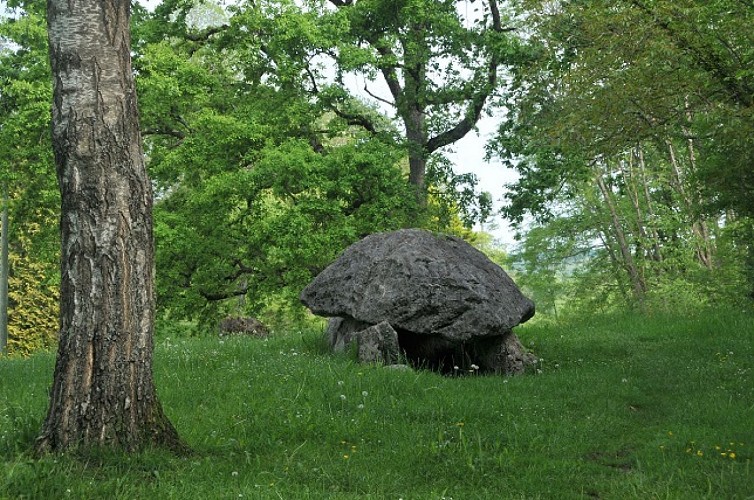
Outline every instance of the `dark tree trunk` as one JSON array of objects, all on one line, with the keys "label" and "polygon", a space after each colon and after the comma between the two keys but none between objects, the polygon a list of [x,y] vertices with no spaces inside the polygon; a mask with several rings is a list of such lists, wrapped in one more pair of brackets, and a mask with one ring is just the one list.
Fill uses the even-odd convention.
[{"label": "dark tree trunk", "polygon": [[408,143],[409,173],[409,183],[413,186],[416,191],[417,199],[420,205],[426,205],[426,183],[425,179],[426,171],[426,153],[425,148],[426,138],[424,118],[421,110],[411,108],[404,114],[404,121]]},{"label": "dark tree trunk", "polygon": [[152,373],[154,313],[154,251],[152,231],[152,194],[143,159],[135,90],[130,59],[130,0],[49,0],[47,10],[50,53],[54,83],[52,118],[53,147],[62,199],[61,224],[62,249],[61,270],[60,340],[48,413],[36,445],[39,452],[108,447],[129,450],[155,445],[181,450],[185,449],[157,400]]}]

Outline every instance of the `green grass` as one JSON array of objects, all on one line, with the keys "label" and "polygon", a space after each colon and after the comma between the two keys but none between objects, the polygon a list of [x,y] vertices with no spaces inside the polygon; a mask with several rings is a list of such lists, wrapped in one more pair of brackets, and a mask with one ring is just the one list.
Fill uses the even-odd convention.
[{"label": "green grass", "polygon": [[178,459],[163,451],[148,451],[130,456],[102,453],[87,456],[34,458],[27,452],[43,419],[54,360],[51,354],[0,362],[0,498],[385,498],[616,498],[754,498],[754,317],[748,314],[700,314],[695,317],[593,317],[579,324],[557,325],[532,324],[519,329],[519,337],[541,357],[540,373],[511,378],[483,377],[446,378],[430,372],[397,371],[375,366],[361,366],[323,353],[316,332],[294,333],[265,340],[246,338],[159,339],[155,356],[157,386],[166,411],[195,454]]}]

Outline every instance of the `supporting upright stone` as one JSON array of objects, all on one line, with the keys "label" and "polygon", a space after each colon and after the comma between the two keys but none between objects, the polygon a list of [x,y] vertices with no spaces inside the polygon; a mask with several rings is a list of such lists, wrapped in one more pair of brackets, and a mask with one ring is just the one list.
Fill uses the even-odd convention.
[{"label": "supporting upright stone", "polygon": [[400,355],[397,332],[387,322],[383,322],[360,331],[355,334],[357,340],[359,361],[365,363],[382,363],[390,365],[399,363]]}]

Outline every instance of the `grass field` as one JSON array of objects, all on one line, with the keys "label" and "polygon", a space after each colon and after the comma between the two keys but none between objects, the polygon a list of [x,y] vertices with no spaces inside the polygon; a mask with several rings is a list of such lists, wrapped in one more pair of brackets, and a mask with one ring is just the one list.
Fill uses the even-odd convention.
[{"label": "grass field", "polygon": [[404,371],[355,364],[346,358],[323,353],[318,331],[279,333],[267,340],[247,338],[157,338],[155,373],[164,408],[195,453],[178,458],[161,451],[148,451],[130,456],[102,452],[85,456],[33,458],[28,452],[42,421],[55,357],[49,353],[22,360],[0,360],[0,498],[174,498],[178,499],[265,498],[390,498],[394,499],[557,498],[754,498],[754,316],[740,313],[700,313],[696,316],[647,318],[624,316],[593,318],[574,324],[531,324],[517,330],[521,340],[541,358],[538,373],[512,378],[471,376],[450,378],[427,372]]}]

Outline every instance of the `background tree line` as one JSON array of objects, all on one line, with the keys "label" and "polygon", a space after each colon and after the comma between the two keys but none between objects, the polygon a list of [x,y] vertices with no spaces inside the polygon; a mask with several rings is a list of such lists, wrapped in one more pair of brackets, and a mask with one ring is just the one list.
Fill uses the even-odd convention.
[{"label": "background tree line", "polygon": [[[145,152],[156,195],[155,218],[159,317],[166,327],[180,322],[213,324],[224,315],[296,316],[298,291],[345,247],[368,233],[413,225],[476,237],[466,228],[490,212],[490,196],[477,191],[473,177],[455,175],[441,151],[471,130],[484,111],[501,120],[499,135],[489,143],[489,154],[502,159],[520,175],[509,188],[504,214],[517,224],[521,239],[509,264],[544,313],[583,308],[694,306],[720,300],[744,303],[754,290],[752,163],[754,74],[752,69],[754,7],[745,1],[686,2],[648,1],[595,2],[370,0],[242,2],[225,7],[209,2],[166,0],[151,11],[135,5],[132,20],[132,40]],[[12,1],[0,27],[0,154],[2,186],[9,195],[11,255],[10,346],[19,353],[52,344],[56,328],[59,200],[49,136],[50,78],[43,2]],[[355,74],[366,87],[358,92],[348,82]]]},{"label": "background tree line", "polygon": [[708,2],[679,1],[561,2],[522,1],[519,5],[526,20],[526,40],[534,55],[529,64],[516,66],[506,102],[509,112],[489,150],[521,174],[506,196],[509,202],[503,212],[521,228],[523,240],[517,255],[543,309],[556,310],[564,295],[572,299],[571,305],[609,307],[629,305],[640,309],[691,307],[722,302],[736,304],[749,303],[754,294],[754,247],[752,243],[753,159],[754,36],[748,27],[754,19],[753,3],[733,0]]}]

